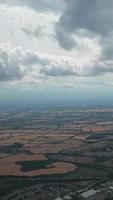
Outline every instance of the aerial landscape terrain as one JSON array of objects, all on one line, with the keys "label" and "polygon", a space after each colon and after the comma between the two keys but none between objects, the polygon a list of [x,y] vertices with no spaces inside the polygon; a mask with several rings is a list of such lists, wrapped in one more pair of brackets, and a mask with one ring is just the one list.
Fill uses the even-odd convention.
[{"label": "aerial landscape terrain", "polygon": [[[1,110],[0,115],[0,191],[1,199],[24,199],[25,194],[30,198],[35,199],[35,192],[40,193],[36,199],[45,199],[48,194],[48,200],[57,198],[60,195],[69,196],[66,198],[77,199],[89,199],[90,193],[95,197],[95,194],[99,193],[101,199],[113,198],[113,122],[113,107],[90,107],[86,108],[68,107],[53,107],[49,108],[25,109],[11,109]],[[44,188],[47,188],[45,193],[43,193]],[[34,197],[29,197],[32,192]],[[89,190],[89,197],[85,198],[86,197]],[[99,190],[96,192],[96,187]],[[109,193],[107,189],[111,190]],[[103,196],[103,190],[105,194]]]},{"label": "aerial landscape terrain", "polygon": [[113,200],[113,0],[0,0],[0,200]]}]

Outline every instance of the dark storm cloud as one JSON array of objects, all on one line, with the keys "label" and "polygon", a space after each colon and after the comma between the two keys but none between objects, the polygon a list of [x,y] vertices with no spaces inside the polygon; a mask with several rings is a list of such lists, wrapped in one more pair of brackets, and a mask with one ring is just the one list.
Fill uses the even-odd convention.
[{"label": "dark storm cloud", "polygon": [[57,37],[58,40],[60,44],[63,48],[67,50],[71,50],[73,46],[74,47],[75,46],[75,42],[72,36],[65,31],[65,29],[64,29],[60,26],[56,26],[55,30]]},{"label": "dark storm cloud", "polygon": [[[103,35],[101,36],[105,35],[113,30],[113,0],[65,0],[65,1],[67,4],[67,8],[63,13],[61,16],[59,21],[56,26],[56,32],[57,38],[60,44],[63,48],[70,49],[70,46],[73,47],[72,40],[72,34],[76,32],[77,29],[84,29],[92,32],[96,34]],[[65,32],[67,35],[65,42],[62,43],[62,38]]]}]

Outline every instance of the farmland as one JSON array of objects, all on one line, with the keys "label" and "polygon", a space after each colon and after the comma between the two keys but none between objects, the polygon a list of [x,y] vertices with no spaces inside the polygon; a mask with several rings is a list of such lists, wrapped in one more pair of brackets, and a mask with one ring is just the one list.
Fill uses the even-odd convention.
[{"label": "farmland", "polygon": [[48,179],[52,178],[77,179],[92,180],[92,178],[113,178],[113,127],[112,123],[113,119],[113,108],[83,108],[81,109],[68,107],[70,108],[41,108],[25,110],[1,110],[0,115],[0,175],[1,179],[9,177],[22,178],[44,178]]}]

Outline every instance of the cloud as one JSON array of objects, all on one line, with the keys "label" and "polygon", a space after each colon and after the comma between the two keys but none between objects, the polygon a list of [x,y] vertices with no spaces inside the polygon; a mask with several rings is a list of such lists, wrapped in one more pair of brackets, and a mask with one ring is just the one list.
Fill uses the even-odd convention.
[{"label": "cloud", "polygon": [[61,26],[57,25],[55,28],[56,35],[57,39],[62,47],[67,50],[71,50],[74,46],[75,48],[75,42],[72,36],[69,35]]},{"label": "cloud", "polygon": [[[37,66],[38,65],[42,66],[48,63],[49,62],[45,59],[47,58],[42,58],[38,53],[28,50],[24,51],[22,48],[18,47],[14,47],[14,48],[9,44],[1,44],[0,47],[0,81],[18,81],[23,79],[24,78],[27,80],[28,75],[30,77],[34,72],[34,78],[35,76],[35,72],[38,76],[38,70],[39,70]],[[36,68],[35,66],[36,64]]]},{"label": "cloud", "polygon": [[16,80],[20,80],[24,75],[24,68],[22,68],[20,59],[21,59],[19,54],[19,50],[18,48],[13,50],[14,49],[11,49],[9,45],[5,45],[5,44],[0,46],[0,81]]},{"label": "cloud", "polygon": [[[67,4],[67,8],[62,14],[55,28],[56,32],[56,36],[61,46],[66,49],[70,50],[73,46],[74,45],[73,34],[75,34],[78,29],[86,30],[95,34],[97,34],[103,36],[104,36],[112,31],[113,31],[113,19],[112,21],[113,15],[113,1],[111,0],[93,0],[95,1],[87,0],[65,0],[66,4]],[[62,41],[63,35],[64,37],[63,43]]]},{"label": "cloud", "polygon": [[60,61],[58,66],[58,63],[56,63],[52,62],[50,66],[49,65],[45,67],[40,70],[41,73],[47,76],[53,77],[64,76],[71,76],[78,75],[77,71],[73,69],[75,68],[68,66],[67,67],[65,61],[64,63],[60,63]]},{"label": "cloud", "polygon": [[67,88],[65,89],[69,88],[70,89],[77,88],[77,84],[75,83],[70,82],[66,82],[60,85],[62,86],[60,87]]},{"label": "cloud", "polygon": [[22,27],[21,29],[24,33],[26,35],[31,38],[33,37],[37,39],[40,39],[42,37],[48,36],[47,35],[45,31],[45,27],[43,26],[37,25],[36,28],[30,27]]},{"label": "cloud", "polygon": [[80,55],[78,55],[81,56],[81,63],[77,53],[74,57],[66,56],[62,56],[45,54],[41,54],[37,51],[32,51],[28,49],[25,50],[19,47],[13,47],[9,44],[4,44],[0,45],[0,81],[16,81],[27,82],[28,84],[28,80],[35,83],[39,82],[41,79],[42,81],[53,77],[53,78],[58,77],[86,77],[103,75],[107,73],[113,73],[113,60],[101,60],[100,57],[101,55],[98,51],[98,56],[96,53],[95,55],[95,50],[97,53],[97,46],[94,51],[94,46],[92,46],[92,48],[94,52],[90,53],[91,49],[88,50],[90,51],[86,54],[84,56],[82,51]]},{"label": "cloud", "polygon": [[54,0],[0,0],[0,4],[3,4],[9,6],[16,6],[27,7],[34,10],[38,12],[43,12],[50,11],[61,12],[64,6],[64,1],[56,0],[52,1]]},{"label": "cloud", "polygon": [[103,59],[113,59],[113,32],[111,32],[106,35],[107,36],[102,37],[100,42],[102,47],[102,55]]},{"label": "cloud", "polygon": [[113,73],[113,60],[102,60],[101,62],[101,60],[95,65],[97,66],[94,66],[93,70],[93,74],[98,75],[99,75],[102,74],[100,75],[107,73]]},{"label": "cloud", "polygon": [[44,33],[45,27],[43,26],[38,25],[34,30],[31,26],[31,29],[30,27],[26,28],[27,27],[22,27],[21,29],[24,33],[25,34],[29,37],[34,37],[38,39],[41,38],[41,37],[46,35],[45,31]]}]

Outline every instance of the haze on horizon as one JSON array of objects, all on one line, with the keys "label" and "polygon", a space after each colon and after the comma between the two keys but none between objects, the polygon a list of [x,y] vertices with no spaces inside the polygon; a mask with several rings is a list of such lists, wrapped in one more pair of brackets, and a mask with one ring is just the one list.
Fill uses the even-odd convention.
[{"label": "haze on horizon", "polygon": [[113,12],[113,0],[106,0],[55,0],[0,0],[0,83],[0,105],[13,104],[34,104],[77,105],[102,105],[107,105],[112,104],[113,92]]}]

